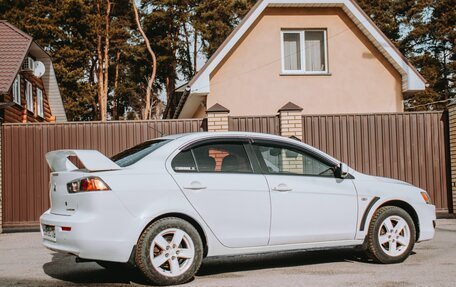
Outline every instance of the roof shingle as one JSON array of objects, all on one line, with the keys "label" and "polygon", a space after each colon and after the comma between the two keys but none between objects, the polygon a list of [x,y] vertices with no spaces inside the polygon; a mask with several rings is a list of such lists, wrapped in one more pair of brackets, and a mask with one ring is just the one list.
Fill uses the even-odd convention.
[{"label": "roof shingle", "polygon": [[0,94],[7,93],[9,90],[28,50],[32,42],[32,37],[26,34],[6,21],[0,20]]}]

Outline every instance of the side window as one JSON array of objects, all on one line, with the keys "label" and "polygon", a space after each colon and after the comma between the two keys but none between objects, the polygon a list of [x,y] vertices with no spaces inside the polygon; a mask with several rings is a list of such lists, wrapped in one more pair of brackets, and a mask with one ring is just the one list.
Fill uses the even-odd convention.
[{"label": "side window", "polygon": [[26,91],[25,89],[26,100],[27,110],[33,112],[34,112],[33,95],[33,84],[26,80]]},{"label": "side window", "polygon": [[14,103],[21,105],[21,87],[20,74],[18,74],[15,79],[13,83],[12,89],[13,95],[13,99]]},{"label": "side window", "polygon": [[236,173],[252,173],[253,171],[246,151],[242,143],[215,143],[201,146],[194,148],[193,151],[197,166],[199,172],[213,172]]},{"label": "side window", "polygon": [[180,153],[172,160],[171,165],[174,171],[179,172],[196,172],[197,170],[195,162],[191,150],[190,150],[185,151]]},{"label": "side window", "polygon": [[274,145],[268,145],[254,144],[254,150],[263,166],[263,168],[271,174],[286,174],[295,175],[318,176],[334,177],[334,167],[325,163],[310,155],[302,151]]}]

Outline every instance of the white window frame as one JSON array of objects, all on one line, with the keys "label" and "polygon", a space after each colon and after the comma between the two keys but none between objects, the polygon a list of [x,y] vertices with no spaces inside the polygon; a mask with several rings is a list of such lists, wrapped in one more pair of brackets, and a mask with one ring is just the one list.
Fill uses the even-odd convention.
[{"label": "white window frame", "polygon": [[37,88],[37,115],[41,117],[44,117],[44,113],[43,96],[43,91],[39,88]]},{"label": "white window frame", "polygon": [[33,97],[33,87],[32,83],[26,80],[25,81],[26,85],[25,92],[27,108],[27,110],[33,113],[34,112]]},{"label": "white window frame", "polygon": [[21,87],[20,74],[17,74],[17,75],[13,83],[12,90],[12,92],[13,102],[19,105],[21,105]]},{"label": "white window frame", "polygon": [[[327,29],[316,29],[308,28],[310,29],[289,30],[287,29],[281,30],[280,40],[281,42],[281,65],[282,71],[280,72],[284,75],[312,75],[325,74],[329,74],[328,67],[327,36]],[[319,31],[323,32],[324,46],[324,50],[325,70],[321,71],[306,71],[305,46],[305,31]],[[291,33],[300,34],[300,45],[301,49],[300,53],[301,65],[301,70],[286,70],[285,67],[284,42],[284,34]]]}]

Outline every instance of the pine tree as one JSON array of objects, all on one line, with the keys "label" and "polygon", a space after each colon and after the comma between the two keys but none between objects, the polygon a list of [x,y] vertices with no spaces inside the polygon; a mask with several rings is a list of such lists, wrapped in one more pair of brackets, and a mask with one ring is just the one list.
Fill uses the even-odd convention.
[{"label": "pine tree", "polygon": [[202,38],[205,54],[209,57],[213,54],[239,23],[245,15],[255,3],[256,0],[208,0],[204,1],[200,1],[195,10],[196,13],[194,25],[200,32]]},{"label": "pine tree", "polygon": [[456,96],[454,80],[455,68],[455,53],[456,13],[454,0],[433,0],[413,1],[407,0],[403,1],[385,0],[376,1],[372,0],[362,0],[358,3],[377,25],[397,46],[405,56],[409,58],[412,63],[420,72],[428,82],[428,87],[425,91],[416,94],[406,100],[406,110],[422,110],[443,109],[451,98]]}]

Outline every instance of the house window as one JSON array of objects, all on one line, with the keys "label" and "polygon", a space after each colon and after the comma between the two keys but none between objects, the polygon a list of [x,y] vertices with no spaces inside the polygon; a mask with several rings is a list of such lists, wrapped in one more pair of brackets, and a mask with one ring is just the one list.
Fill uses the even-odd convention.
[{"label": "house window", "polygon": [[37,88],[37,112],[38,116],[43,117],[44,117],[43,100],[43,93],[41,89]]},{"label": "house window", "polygon": [[33,101],[33,88],[32,83],[26,80],[26,91],[25,89],[26,98],[27,110],[34,112]]},{"label": "house window", "polygon": [[18,74],[15,79],[13,83],[12,90],[14,104],[15,103],[20,105],[21,103],[21,94],[20,75]]},{"label": "house window", "polygon": [[282,72],[285,74],[308,74],[327,73],[327,53],[326,30],[318,30],[312,29],[310,30],[285,30],[281,32],[282,37]]}]

